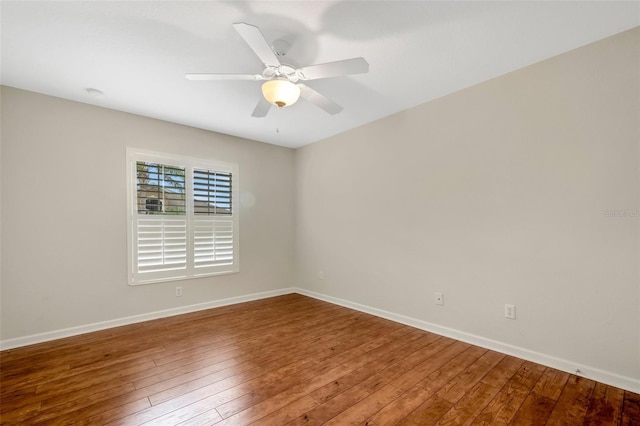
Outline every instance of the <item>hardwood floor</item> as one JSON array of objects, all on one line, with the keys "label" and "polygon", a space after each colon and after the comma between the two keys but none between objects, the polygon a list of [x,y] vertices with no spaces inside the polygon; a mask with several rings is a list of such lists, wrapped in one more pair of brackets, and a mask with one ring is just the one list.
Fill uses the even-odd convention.
[{"label": "hardwood floor", "polygon": [[213,425],[395,425],[467,424],[640,425],[640,395],[492,351],[303,296],[294,294],[136,324],[1,352],[1,423],[27,425],[53,424],[68,425]]}]

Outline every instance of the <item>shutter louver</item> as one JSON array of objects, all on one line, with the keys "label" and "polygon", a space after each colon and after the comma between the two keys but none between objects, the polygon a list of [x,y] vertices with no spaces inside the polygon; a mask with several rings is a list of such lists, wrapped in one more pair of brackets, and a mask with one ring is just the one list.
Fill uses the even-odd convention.
[{"label": "shutter louver", "polygon": [[138,272],[141,273],[185,269],[187,264],[187,223],[185,219],[172,219],[165,217],[156,217],[152,218],[137,219],[137,236]]},{"label": "shutter louver", "polygon": [[208,218],[203,218],[194,220],[194,267],[199,268],[226,265],[231,265],[234,260],[233,256],[234,252],[233,247],[233,221],[231,220]]},{"label": "shutter louver", "polygon": [[231,173],[198,169],[193,169],[194,199],[194,213],[197,215],[228,215],[232,214],[232,177]]}]

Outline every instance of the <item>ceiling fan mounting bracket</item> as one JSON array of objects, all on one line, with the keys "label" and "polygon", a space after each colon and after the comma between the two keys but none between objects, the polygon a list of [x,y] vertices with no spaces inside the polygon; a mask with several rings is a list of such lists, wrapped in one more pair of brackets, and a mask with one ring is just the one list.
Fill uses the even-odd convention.
[{"label": "ceiling fan mounting bracket", "polygon": [[280,39],[278,39],[273,41],[271,47],[273,51],[278,57],[282,57],[286,56],[286,55],[291,47],[291,46],[287,41]]},{"label": "ceiling fan mounting bracket", "polygon": [[300,70],[286,64],[281,64],[278,66],[268,66],[263,70],[262,77],[266,80],[270,80],[276,78],[285,78],[290,81],[294,83],[301,79],[305,79],[303,75]]}]

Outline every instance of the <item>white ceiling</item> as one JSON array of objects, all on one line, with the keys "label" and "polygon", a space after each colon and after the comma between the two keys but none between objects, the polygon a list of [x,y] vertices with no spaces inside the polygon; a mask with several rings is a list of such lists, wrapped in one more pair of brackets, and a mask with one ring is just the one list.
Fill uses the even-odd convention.
[{"label": "white ceiling", "polygon": [[[640,25],[640,1],[613,2],[543,1],[530,2],[326,1],[234,1],[230,2],[150,1],[19,2],[1,1],[1,82],[5,85],[284,146],[300,147],[589,43]],[[260,74],[264,66],[231,25],[242,21],[259,27],[269,42],[281,38],[293,45],[283,61],[297,67],[362,56],[370,63],[370,73],[306,82],[310,86],[344,107],[342,113],[332,116],[303,100],[285,109],[273,108],[265,119],[250,117],[260,95],[260,81],[188,81],[183,77],[187,72]],[[97,98],[86,93],[87,88],[99,89],[105,96]]]}]

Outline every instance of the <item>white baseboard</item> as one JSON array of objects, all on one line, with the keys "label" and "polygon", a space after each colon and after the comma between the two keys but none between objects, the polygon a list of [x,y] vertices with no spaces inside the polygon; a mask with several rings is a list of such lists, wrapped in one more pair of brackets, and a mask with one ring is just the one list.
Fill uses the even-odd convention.
[{"label": "white baseboard", "polygon": [[513,356],[572,374],[576,374],[589,379],[636,393],[640,393],[640,380],[595,368],[527,349],[464,332],[402,315],[375,308],[296,287],[295,292],[300,294],[363,312],[420,329],[509,355]]},{"label": "white baseboard", "polygon": [[523,348],[413,318],[300,288],[292,287],[200,303],[95,323],[0,341],[0,350],[5,350],[49,341],[130,324],[224,306],[294,293],[300,294],[366,313],[454,339],[530,361],[573,374],[578,370],[580,376],[633,392],[640,393],[640,380],[623,376],[617,374]]},{"label": "white baseboard", "polygon": [[174,308],[121,318],[58,330],[5,340],[0,341],[0,350],[5,350],[59,339],[106,329],[126,325],[167,317],[204,310],[219,307],[278,296],[286,294],[294,293],[298,290],[294,288],[286,288],[275,290],[234,297]]}]

